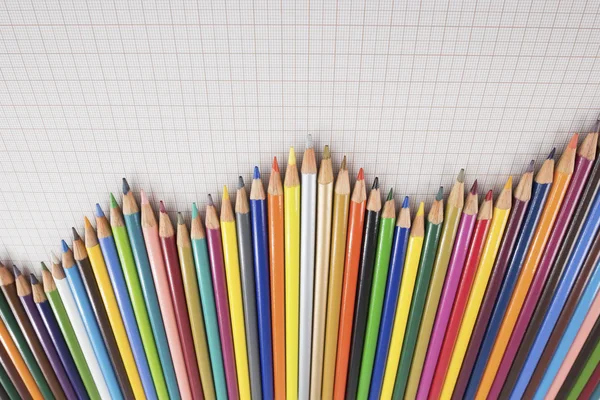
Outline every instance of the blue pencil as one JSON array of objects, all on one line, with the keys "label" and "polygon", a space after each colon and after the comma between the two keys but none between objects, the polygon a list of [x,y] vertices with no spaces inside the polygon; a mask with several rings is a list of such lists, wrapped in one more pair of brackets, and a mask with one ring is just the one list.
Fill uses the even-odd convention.
[{"label": "blue pencil", "polygon": [[156,391],[143,345],[129,294],[110,225],[100,205],[96,203],[96,214],[97,236],[111,282],[127,334],[146,397],[150,399],[157,399]]},{"label": "blue pencil", "polygon": [[410,231],[410,220],[409,199],[407,195],[404,199],[397,221],[395,229],[391,260],[388,275],[385,293],[382,316],[377,344],[369,395],[369,400],[377,400],[380,396],[386,364],[398,298],[405,259],[406,252]]},{"label": "blue pencil", "polygon": [[529,352],[516,384],[511,395],[511,399],[516,399],[521,398],[526,388],[544,349],[571,289],[578,275],[582,265],[600,226],[600,191],[595,196],[592,206],[582,230],[581,234],[578,238],[572,253],[560,279],[556,290],[531,348]]},{"label": "blue pencil", "polygon": [[[112,399],[123,399],[119,384],[104,342],[89,299],[79,270],[76,266],[72,250],[68,247],[67,243],[63,239],[62,244],[63,253],[62,258],[63,270],[66,276],[81,317],[84,321],[85,327],[91,342],[102,371]],[[53,271],[57,286],[63,282],[65,277],[60,275]]]},{"label": "blue pencil", "polygon": [[[476,394],[489,357],[490,355],[507,308],[517,281],[532,239],[534,235],[550,190],[552,183],[541,183],[534,181],[532,190],[532,194],[526,214],[526,218],[523,225],[505,276],[503,281],[494,307],[474,366],[470,377],[465,396],[467,398],[474,398]],[[548,159],[553,158],[554,152],[553,150],[548,157]]]},{"label": "blue pencil", "polygon": [[171,355],[170,353],[158,300],[141,227],[141,214],[139,208],[128,183],[123,177],[123,213],[126,227],[144,298],[161,365],[169,396],[173,400],[179,400],[180,396]]},{"label": "blue pencil", "polygon": [[250,196],[251,218],[252,229],[255,278],[258,326],[261,367],[261,373],[263,395],[265,399],[274,399],[273,388],[272,345],[271,338],[270,289],[268,247],[267,202],[258,167],[255,166]]}]

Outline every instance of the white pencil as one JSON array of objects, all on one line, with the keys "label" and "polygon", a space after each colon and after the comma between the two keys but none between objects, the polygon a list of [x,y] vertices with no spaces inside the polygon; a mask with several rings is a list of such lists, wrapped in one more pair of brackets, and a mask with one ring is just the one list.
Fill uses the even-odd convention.
[{"label": "white pencil", "polygon": [[78,341],[99,394],[102,399],[110,399],[111,395],[86,330],[73,296],[67,279],[56,255],[51,253],[51,271],[58,291]]},{"label": "white pencil", "polygon": [[314,149],[311,135],[308,135],[301,170],[301,241],[300,258],[301,266],[300,289],[300,321],[299,344],[301,350],[299,356],[299,377],[298,400],[309,400],[311,352],[305,349],[311,349],[312,327],[313,295],[315,256],[315,234],[317,169]]}]

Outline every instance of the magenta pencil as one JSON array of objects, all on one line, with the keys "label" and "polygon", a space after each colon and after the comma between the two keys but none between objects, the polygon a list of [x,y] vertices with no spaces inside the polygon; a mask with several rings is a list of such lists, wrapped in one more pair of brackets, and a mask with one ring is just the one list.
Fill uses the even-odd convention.
[{"label": "magenta pencil", "polygon": [[237,377],[231,328],[231,320],[229,310],[227,287],[224,264],[222,244],[219,219],[211,195],[208,196],[205,221],[207,242],[214,288],[215,302],[218,319],[219,328],[228,395],[230,399],[238,399],[239,395],[237,383]]},{"label": "magenta pencil", "polygon": [[469,246],[477,218],[478,209],[477,180],[475,180],[465,203],[459,226],[457,232],[451,257],[449,263],[445,282],[443,287],[439,305],[431,336],[421,377],[417,394],[417,399],[427,399],[432,382],[449,319],[461,276]]}]

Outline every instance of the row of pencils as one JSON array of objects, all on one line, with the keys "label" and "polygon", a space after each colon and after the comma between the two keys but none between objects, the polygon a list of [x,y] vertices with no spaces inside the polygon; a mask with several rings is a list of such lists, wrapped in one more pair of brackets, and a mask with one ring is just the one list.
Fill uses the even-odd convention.
[{"label": "row of pencils", "polygon": [[345,157],[335,178],[329,147],[325,146],[319,166],[309,135],[300,168],[292,147],[283,180],[275,158],[266,192],[257,166],[254,170],[250,193],[240,176],[233,207],[227,187],[223,189],[220,214],[209,194],[203,219],[193,203],[190,229],[180,212],[174,225],[162,201],[157,215],[143,190],[139,204],[124,178],[121,205],[111,193],[109,216],[96,204],[95,227],[86,217],[82,236],[74,227],[72,243],[63,242],[60,258],[53,253],[49,267],[42,263],[41,277],[0,265],[0,399],[333,399],[577,399],[600,398],[600,161],[597,156],[598,133],[590,133],[579,143],[575,133],[555,165],[554,149],[536,172],[532,160],[514,188],[511,176],[495,199],[492,190],[480,197],[477,179],[465,195],[465,172],[461,169],[446,199],[441,186],[426,215],[423,201],[412,218],[408,196],[397,211],[392,188],[383,200],[377,177],[368,192],[362,168],[352,187]]}]

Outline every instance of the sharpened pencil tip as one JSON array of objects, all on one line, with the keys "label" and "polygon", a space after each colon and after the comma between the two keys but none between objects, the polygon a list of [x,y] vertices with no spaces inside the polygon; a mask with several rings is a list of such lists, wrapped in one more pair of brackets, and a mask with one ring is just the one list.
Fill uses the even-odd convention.
[{"label": "sharpened pencil tip", "polygon": [[15,277],[19,277],[21,275],[21,271],[19,269],[16,265],[13,265],[13,273]]},{"label": "sharpened pencil tip", "polygon": [[473,184],[470,190],[470,193],[474,195],[477,194],[478,184],[477,178]]},{"label": "sharpened pencil tip", "polygon": [[493,197],[493,191],[491,190],[489,190],[486,195],[485,200],[487,201],[491,201]]},{"label": "sharpened pencil tip", "polygon": [[253,179],[260,179],[260,171],[258,166],[255,166],[254,168],[253,175]]},{"label": "sharpened pencil tip", "polygon": [[346,170],[347,160],[347,158],[345,154],[342,161],[342,162],[340,166],[340,170]]},{"label": "sharpened pencil tip", "polygon": [[296,157],[294,147],[290,147],[288,159],[288,165],[295,165],[296,163]]},{"label": "sharpened pencil tip", "polygon": [[245,184],[242,176],[239,176],[238,179],[238,189],[241,189],[245,187]]},{"label": "sharpened pencil tip", "polygon": [[532,173],[534,170],[535,164],[534,160],[531,160],[525,172],[526,173]]},{"label": "sharpened pencil tip", "polygon": [[58,264],[59,262],[59,260],[55,253],[52,251],[51,250],[50,255],[52,264]]},{"label": "sharpened pencil tip", "polygon": [[122,191],[124,195],[127,195],[130,191],[130,187],[126,179],[127,178],[122,178]]},{"label": "sharpened pencil tip", "polygon": [[44,262],[40,262],[41,269],[44,271],[47,271],[48,269],[45,263]]},{"label": "sharpened pencil tip", "polygon": [[392,200],[393,198],[393,188],[390,188],[390,189],[387,196],[386,201]]},{"label": "sharpened pencil tip", "polygon": [[409,206],[409,197],[407,196],[405,196],[402,204],[402,208],[408,208]]},{"label": "sharpened pencil tip", "polygon": [[90,228],[92,227],[91,223],[87,217],[88,216],[84,216],[84,224],[86,229]]},{"label": "sharpened pencil tip", "polygon": [[420,202],[418,210],[416,215],[421,216],[419,215],[424,215],[424,211],[425,207],[424,202]]},{"label": "sharpened pencil tip", "polygon": [[276,172],[279,172],[279,167],[276,155],[273,159],[272,166],[272,170]]},{"label": "sharpened pencil tip", "polygon": [[443,198],[443,186],[440,186],[436,195],[436,198],[434,198],[438,201],[441,201]]},{"label": "sharpened pencil tip", "polygon": [[110,194],[109,192],[110,198],[110,207],[113,208],[117,208],[118,206],[118,204],[112,192]]},{"label": "sharpened pencil tip", "polygon": [[72,229],[72,233],[73,239],[74,241],[79,240],[81,240],[80,236],[77,231],[73,226]]},{"label": "sharpened pencil tip", "polygon": [[65,241],[66,240],[61,240],[62,250],[62,251],[66,253],[67,252],[69,251],[69,247]]},{"label": "sharpened pencil tip", "polygon": [[96,216],[102,218],[100,217],[105,217],[105,215],[99,203],[96,203],[95,208],[95,212]]},{"label": "sharpened pencil tip", "polygon": [[192,205],[192,219],[196,219],[198,215],[198,210],[197,206],[195,202],[193,202]]},{"label": "sharpened pencil tip", "polygon": [[511,189],[512,187],[512,176],[509,176],[504,186],[504,189]]},{"label": "sharpened pencil tip", "polygon": [[159,211],[162,213],[166,213],[166,209],[163,201],[161,201],[163,200],[159,201]]},{"label": "sharpened pencil tip", "polygon": [[379,189],[379,182],[378,177],[375,177],[375,178],[372,185],[372,190],[377,189]]},{"label": "sharpened pencil tip", "polygon": [[213,195],[209,194],[207,196],[207,205],[210,206],[214,206],[214,202],[213,201],[212,196]]},{"label": "sharpened pencil tip", "polygon": [[141,190],[140,193],[140,197],[141,203],[142,205],[147,204],[149,204],[149,201],[147,195],[146,195],[144,190]]},{"label": "sharpened pencil tip", "polygon": [[184,224],[184,220],[183,216],[181,212],[177,212],[177,224],[179,225]]},{"label": "sharpened pencil tip", "polygon": [[553,148],[549,154],[547,158],[548,159],[553,159],[555,155],[556,149],[557,148]]},{"label": "sharpened pencil tip", "polygon": [[29,282],[30,280],[31,285],[37,285],[39,282],[35,275],[31,273],[29,277]]},{"label": "sharpened pencil tip", "polygon": [[230,198],[227,185],[224,185],[223,188],[222,199],[224,200],[228,200]]},{"label": "sharpened pencil tip", "polygon": [[310,134],[308,134],[306,140],[306,148],[308,149],[313,148],[313,142],[312,135]]},{"label": "sharpened pencil tip", "polygon": [[325,144],[323,154],[323,159],[329,159],[331,157],[330,150],[329,146]]},{"label": "sharpened pencil tip", "polygon": [[579,134],[577,133],[575,133],[570,140],[568,146],[569,148],[574,149],[578,146],[577,145]]},{"label": "sharpened pencil tip", "polygon": [[456,179],[457,181],[458,182],[463,183],[464,181],[465,170],[463,169],[461,169]]},{"label": "sharpened pencil tip", "polygon": [[363,168],[360,168],[357,176],[357,180],[364,180],[364,172]]}]

